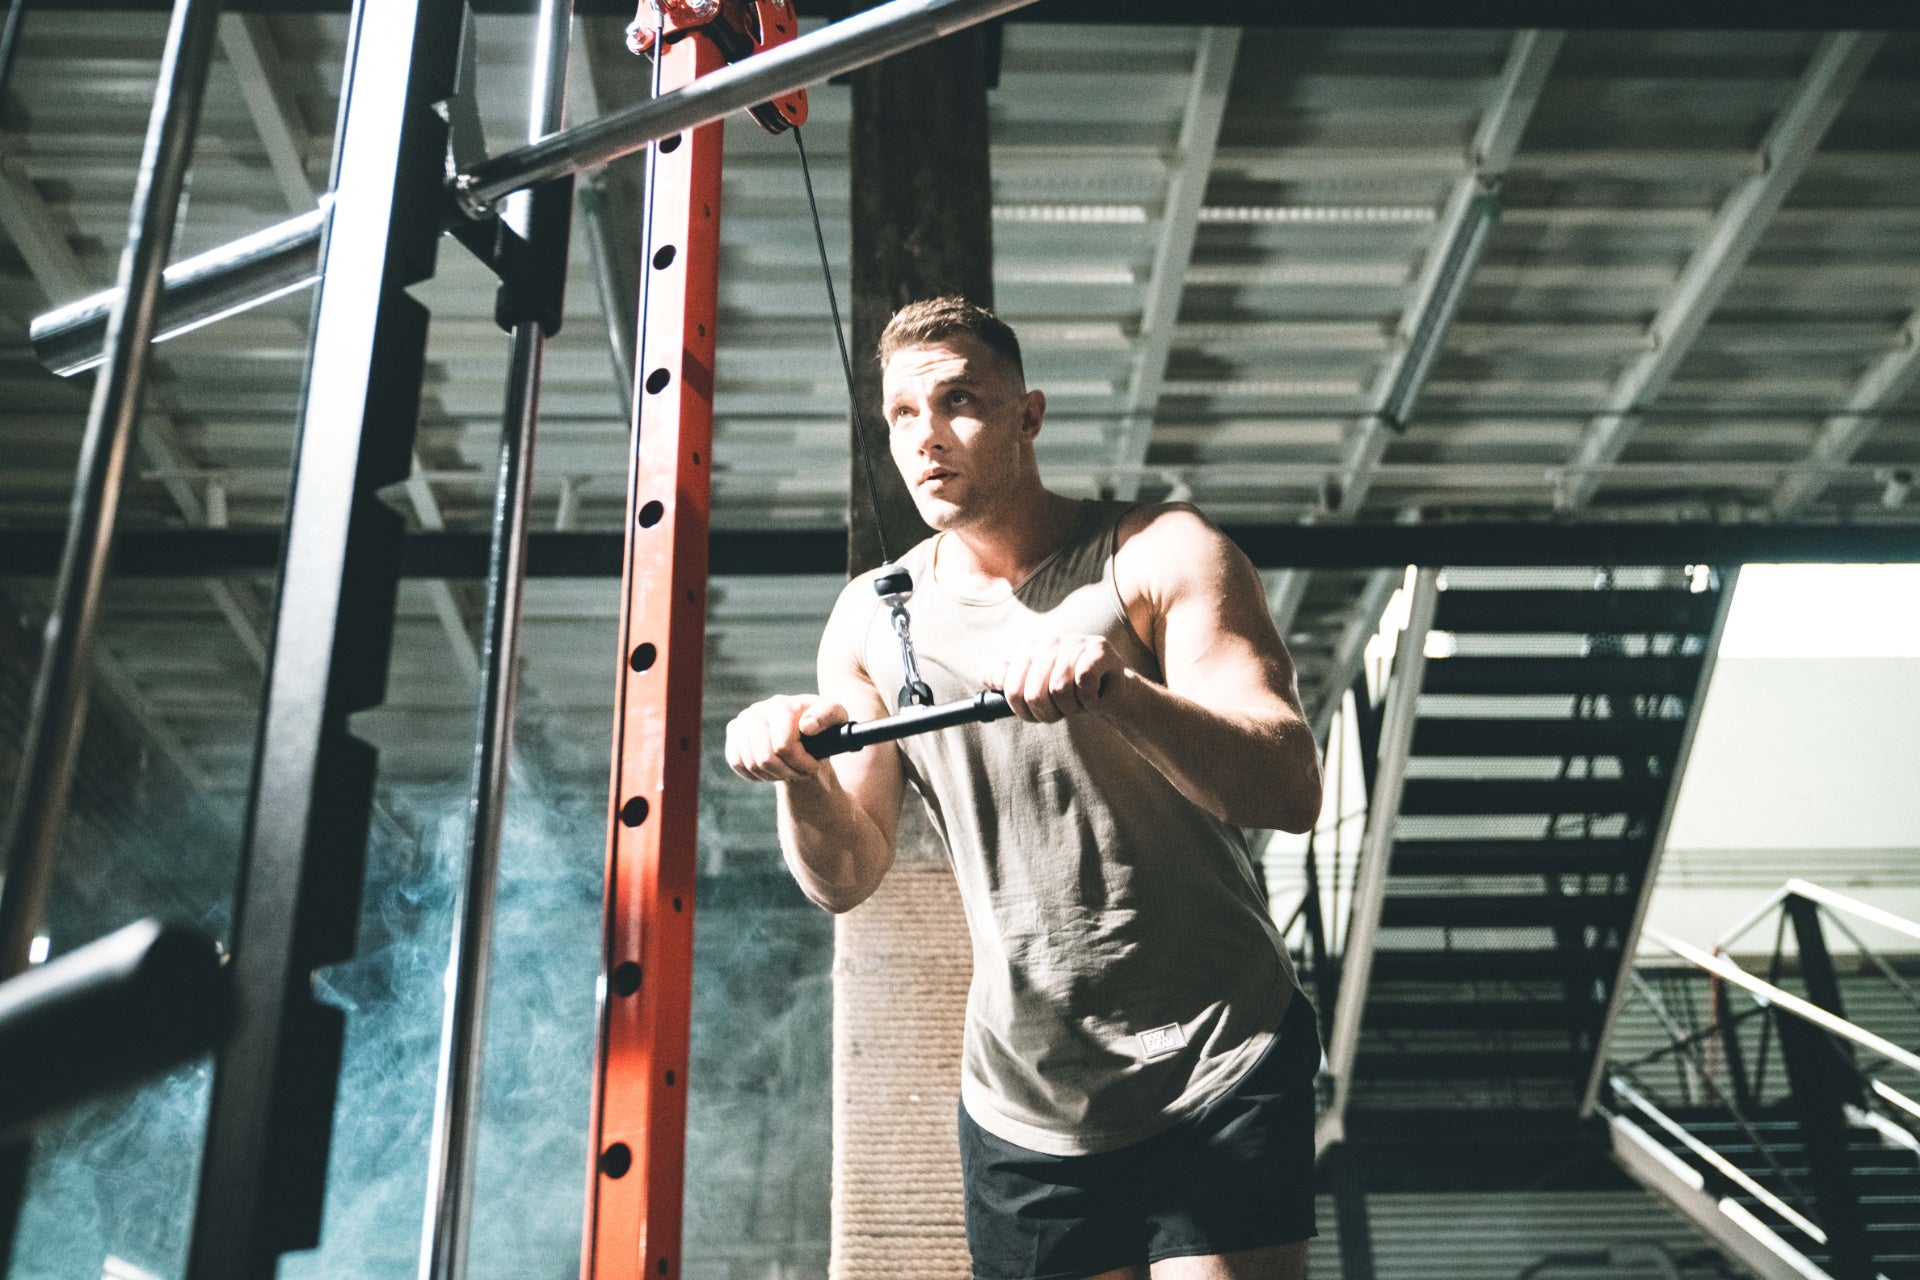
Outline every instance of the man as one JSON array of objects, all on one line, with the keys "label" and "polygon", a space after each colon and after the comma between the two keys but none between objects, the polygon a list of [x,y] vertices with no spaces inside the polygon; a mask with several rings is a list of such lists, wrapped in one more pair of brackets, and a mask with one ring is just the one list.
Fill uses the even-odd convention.
[{"label": "man", "polygon": [[1191,506],[1077,502],[1042,487],[1034,451],[1047,401],[1025,385],[1015,334],[988,311],[950,297],[906,307],[892,319],[879,344],[891,454],[933,536],[900,558],[913,575],[912,632],[921,673],[941,702],[999,688],[1020,722],[962,726],[819,761],[802,749],[800,735],[892,713],[903,675],[897,641],[867,573],[843,590],[819,648],[819,695],[768,698],[729,724],[727,760],[742,777],[778,784],[779,837],[789,867],[808,897],[831,912],[849,911],[872,894],[891,865],[903,787],[915,788],[947,846],[967,912],[975,959],[965,1038],[960,1129],[969,1243],[978,1280],[1302,1278],[1312,1223],[1312,1078],[1320,1058],[1313,1017],[1263,905],[1240,826],[1308,830],[1321,808],[1318,758],[1300,710],[1293,671],[1249,561]]}]

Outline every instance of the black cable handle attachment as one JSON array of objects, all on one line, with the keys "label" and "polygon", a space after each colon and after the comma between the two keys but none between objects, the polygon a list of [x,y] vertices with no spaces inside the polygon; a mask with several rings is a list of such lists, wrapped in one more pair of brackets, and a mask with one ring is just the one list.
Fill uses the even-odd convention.
[{"label": "black cable handle attachment", "polygon": [[800,159],[801,169],[848,397],[850,418],[867,498],[883,562],[873,590],[889,608],[891,624],[900,646],[904,681],[897,698],[901,707],[933,708],[936,702],[930,687],[920,676],[910,630],[910,616],[906,606],[914,588],[909,571],[893,562],[887,548],[872,461],[872,450],[858,446],[862,425],[849,354],[801,129],[795,126],[792,131]]}]

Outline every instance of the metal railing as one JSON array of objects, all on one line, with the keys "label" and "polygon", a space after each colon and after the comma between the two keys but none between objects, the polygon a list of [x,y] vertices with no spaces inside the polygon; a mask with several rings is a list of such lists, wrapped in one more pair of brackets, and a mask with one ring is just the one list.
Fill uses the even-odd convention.
[{"label": "metal railing", "polygon": [[[1896,1163],[1920,1155],[1920,1107],[1913,1082],[1920,1079],[1920,1053],[1846,1015],[1846,998],[1883,979],[1892,992],[1894,1008],[1919,1010],[1912,977],[1842,924],[1859,957],[1845,978],[1827,948],[1823,925],[1843,915],[1920,941],[1920,927],[1889,912],[1796,879],[1727,931],[1710,951],[1648,927],[1642,937],[1680,963],[1636,968],[1622,1011],[1653,1037],[1653,1047],[1610,1062],[1604,1101],[1621,1161],[1764,1274],[1830,1275],[1838,1280],[1869,1280],[1880,1271],[1856,1162],[1862,1146],[1882,1146]],[[1723,950],[1777,911],[1779,918],[1766,978],[1739,964]],[[1687,1180],[1701,1198],[1688,1205]],[[1797,978],[1805,994],[1782,985]]]}]

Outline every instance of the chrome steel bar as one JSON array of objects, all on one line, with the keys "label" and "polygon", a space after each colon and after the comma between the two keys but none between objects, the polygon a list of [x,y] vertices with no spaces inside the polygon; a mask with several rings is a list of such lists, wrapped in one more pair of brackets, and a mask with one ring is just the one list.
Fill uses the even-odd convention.
[{"label": "chrome steel bar", "polygon": [[491,159],[456,177],[454,186],[463,208],[478,217],[508,194],[632,154],[650,142],[708,123],[799,88],[818,83],[1023,7],[1033,0],[893,0],[718,71],[679,91],[628,107]]},{"label": "chrome steel bar", "polygon": [[[325,199],[321,207],[166,268],[152,342],[163,342],[318,282],[320,249],[327,211]],[[98,366],[103,356],[108,313],[121,292],[118,288],[98,292],[34,318],[30,330],[35,359],[55,374],[65,377]]]},{"label": "chrome steel bar", "polygon": [[[533,467],[545,338],[539,321],[522,317],[513,330],[496,488],[488,582],[481,697],[468,804],[468,860],[450,956],[420,1272],[421,1280],[463,1280],[467,1269],[480,1124],[487,1002],[496,911],[502,822],[507,801],[516,703]],[[528,135],[536,139],[563,125],[573,0],[542,0],[536,18]],[[507,214],[533,246],[528,261],[541,261],[563,276],[571,191],[548,190],[521,197]]]},{"label": "chrome steel bar", "polygon": [[[61,563],[51,602],[4,845],[4,881],[0,881],[0,983],[25,971],[44,906],[71,789],[86,712],[95,633],[127,455],[139,415],[158,299],[200,114],[217,25],[219,0],[176,0],[169,25],[119,267],[116,301],[105,323],[105,363],[97,377],[81,448]],[[18,1140],[0,1147],[0,1261],[11,1251],[31,1145]]]},{"label": "chrome steel bar", "polygon": [[175,0],[119,268],[116,302],[106,321],[106,359],[96,381],[77,471],[61,568],[54,588],[6,842],[5,881],[0,886],[0,980],[23,971],[44,901],[67,805],[85,713],[94,639],[127,454],[139,416],[161,283],[199,118],[217,25],[219,0]]}]

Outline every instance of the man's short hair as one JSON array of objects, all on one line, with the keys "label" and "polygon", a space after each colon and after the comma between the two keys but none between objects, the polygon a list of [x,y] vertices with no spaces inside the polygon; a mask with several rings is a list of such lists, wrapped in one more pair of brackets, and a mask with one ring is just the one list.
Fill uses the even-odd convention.
[{"label": "man's short hair", "polygon": [[882,368],[900,350],[939,342],[959,334],[972,336],[1009,361],[1024,383],[1024,369],[1018,340],[1013,329],[989,310],[958,296],[944,296],[909,304],[894,313],[879,339],[878,354]]}]

